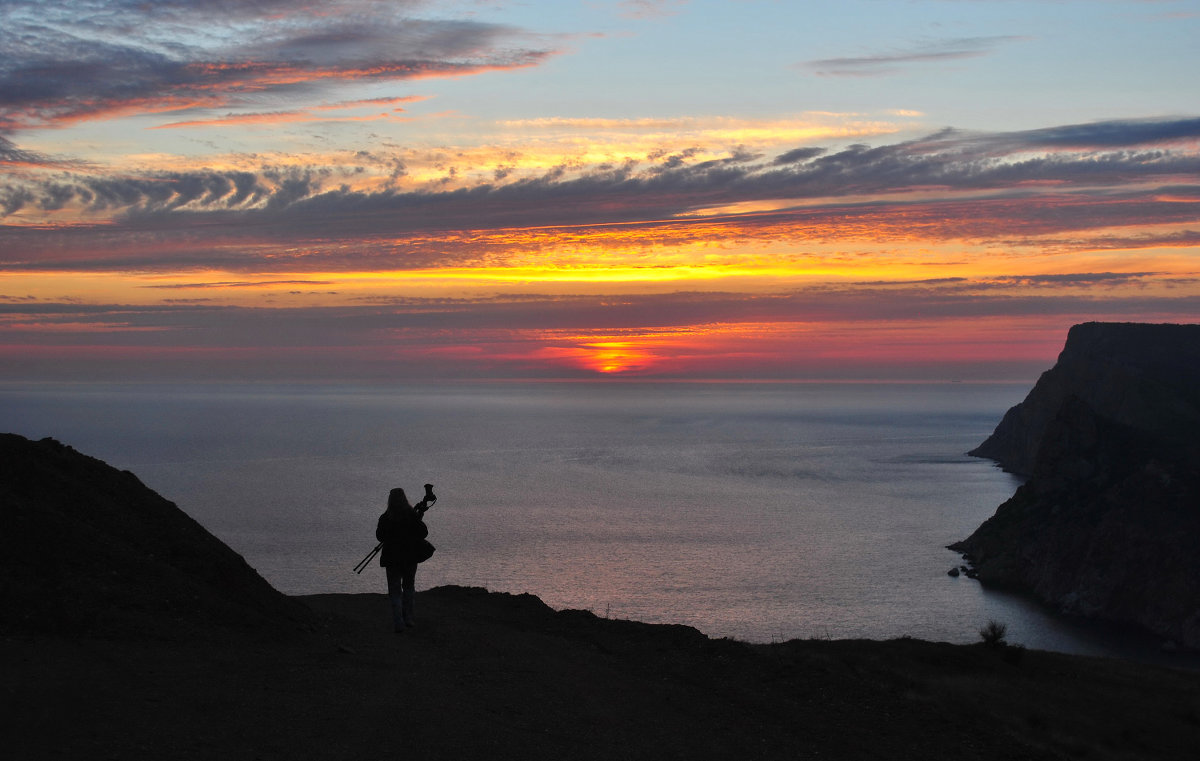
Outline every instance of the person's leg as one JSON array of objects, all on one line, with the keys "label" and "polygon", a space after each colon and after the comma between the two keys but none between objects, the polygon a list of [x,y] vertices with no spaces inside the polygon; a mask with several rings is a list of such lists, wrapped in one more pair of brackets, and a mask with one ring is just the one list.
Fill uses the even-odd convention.
[{"label": "person's leg", "polygon": [[403,631],[404,627],[403,597],[408,588],[404,580],[404,569],[399,566],[385,566],[388,588],[388,594],[392,612],[394,631],[399,632]]},{"label": "person's leg", "polygon": [[403,575],[402,614],[402,618],[404,625],[411,627],[415,624],[414,615],[415,589],[415,576],[417,564],[415,563],[403,565],[400,569]]}]

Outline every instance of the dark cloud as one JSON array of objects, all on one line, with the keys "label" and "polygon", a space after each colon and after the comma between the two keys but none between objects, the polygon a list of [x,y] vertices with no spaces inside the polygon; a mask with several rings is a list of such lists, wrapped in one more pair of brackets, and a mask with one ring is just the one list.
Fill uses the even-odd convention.
[{"label": "dark cloud", "polygon": [[18,148],[12,141],[0,136],[0,167],[5,165],[14,166],[37,166],[42,167],[53,166],[59,163],[43,155]]},{"label": "dark cloud", "polygon": [[867,286],[896,286],[901,285],[907,287],[926,285],[940,285],[969,283],[969,279],[965,277],[949,277],[945,278],[931,278],[916,280],[892,280],[858,281],[851,284],[858,287]]},{"label": "dark cloud", "polygon": [[9,130],[129,113],[149,113],[250,105],[274,93],[321,89],[339,81],[449,76],[536,64],[552,52],[525,44],[528,34],[507,26],[470,21],[413,18],[409,13],[416,4],[351,0],[317,5],[303,2],[208,2],[195,3],[95,2],[7,2],[0,5],[0,129]]},{"label": "dark cloud", "polygon": [[0,188],[0,209],[7,215],[11,215],[19,211],[27,205],[33,203],[36,199],[32,191],[28,188],[19,186],[15,187],[10,186]]},{"label": "dark cloud", "polygon": [[997,241],[1006,247],[1026,247],[1035,246],[1044,251],[1069,250],[1085,247],[1089,250],[1130,250],[1167,247],[1200,247],[1200,230],[1190,230],[1186,229],[1173,232],[1119,236],[1109,235],[1091,236],[1085,243],[1075,239],[1061,239],[1041,237],[1035,240],[1025,239],[1015,239]]},{"label": "dark cloud", "polygon": [[1153,272],[1115,273],[1110,272],[1093,273],[1048,274],[1032,275],[997,277],[994,282],[1025,285],[1035,285],[1058,286],[1066,285],[1075,286],[1091,286],[1100,284],[1119,285],[1143,281],[1164,274]]},{"label": "dark cloud", "polygon": [[965,149],[983,148],[994,151],[1010,152],[1025,149],[1031,150],[1044,149],[1107,150],[1124,148],[1151,149],[1155,147],[1177,143],[1193,143],[1200,140],[1200,117],[1169,119],[1116,120],[1059,126],[1009,133],[1002,136],[985,134],[976,136],[949,130],[939,134],[946,142],[957,142]]},{"label": "dark cloud", "polygon": [[827,152],[826,149],[818,147],[802,147],[787,152],[776,157],[772,162],[774,165],[784,165],[802,162],[819,156]]},{"label": "dark cloud", "polygon": [[1102,122],[1089,124],[1071,125],[1022,133],[1029,143],[1040,146],[1092,147],[1105,148],[1176,142],[1200,138],[1200,118],[1165,120],[1134,120]]},{"label": "dark cloud", "polygon": [[927,63],[978,57],[986,55],[999,45],[1024,39],[1016,36],[987,36],[964,38],[932,42],[906,50],[852,57],[844,57],[812,60],[804,64],[823,76],[876,76],[894,73],[903,65],[915,63]]},{"label": "dark cloud", "polygon": [[[284,199],[302,197],[314,188],[312,173],[288,173],[266,169],[261,175],[244,172],[227,172],[157,173],[140,177],[113,178],[72,175],[55,177],[32,185],[0,186],[0,207],[11,213],[26,205],[34,205],[44,211],[55,211],[74,203],[94,212],[115,210],[168,211],[192,205],[206,209],[235,208],[260,202],[269,202],[277,196]],[[296,184],[303,184],[304,192],[297,190]]]}]

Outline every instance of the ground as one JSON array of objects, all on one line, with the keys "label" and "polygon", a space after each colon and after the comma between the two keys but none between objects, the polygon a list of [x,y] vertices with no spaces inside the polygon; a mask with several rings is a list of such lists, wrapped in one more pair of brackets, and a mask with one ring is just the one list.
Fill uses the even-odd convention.
[{"label": "ground", "polygon": [[387,601],[383,595],[331,595],[297,598],[315,614],[298,628],[238,630],[218,626],[151,637],[12,633],[0,639],[7,759],[365,759],[400,757],[408,759],[876,759],[1195,759],[1200,751],[1200,674],[1114,661],[1000,647],[950,645],[917,641],[796,641],[765,646],[707,638],[690,628],[608,620],[580,611],[553,612],[534,596],[497,594],[474,588],[440,587],[417,595],[418,627],[398,636],[391,631]]}]

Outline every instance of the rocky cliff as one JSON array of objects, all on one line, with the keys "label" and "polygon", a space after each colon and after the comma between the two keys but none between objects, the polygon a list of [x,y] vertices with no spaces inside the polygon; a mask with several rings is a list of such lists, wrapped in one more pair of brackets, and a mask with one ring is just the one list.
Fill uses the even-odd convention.
[{"label": "rocky cliff", "polygon": [[174,505],[142,484],[136,476],[84,455],[52,439],[32,441],[13,434],[0,434],[0,632],[40,632],[73,636],[82,634],[156,637],[292,631],[312,616],[306,607],[276,591],[237,554]]},{"label": "rocky cliff", "polygon": [[1200,325],[1116,323],[1085,323],[1070,328],[1065,346],[1053,368],[1043,373],[1025,400],[1008,411],[991,436],[969,454],[998,461],[1008,471],[1027,476],[1033,473],[1045,432],[1069,397],[1075,396],[1102,417],[1146,431],[1175,435],[1200,421]]},{"label": "rocky cliff", "polygon": [[1096,618],[1134,624],[1191,648],[1200,648],[1200,443],[1200,325],[1086,324],[1073,327],[1056,366],[1043,374],[1026,399],[1006,414],[995,433],[971,454],[995,459],[1006,469],[1029,476],[1028,481],[967,539],[950,547],[966,555],[981,583],[1025,590],[1064,611]]}]

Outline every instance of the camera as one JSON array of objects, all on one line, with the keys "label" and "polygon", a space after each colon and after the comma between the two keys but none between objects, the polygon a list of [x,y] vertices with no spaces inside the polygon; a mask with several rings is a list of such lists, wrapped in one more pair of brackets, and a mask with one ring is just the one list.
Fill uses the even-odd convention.
[{"label": "camera", "polygon": [[423,515],[437,500],[437,498],[433,491],[433,484],[424,484],[425,494],[421,501],[415,507],[419,515]]}]

